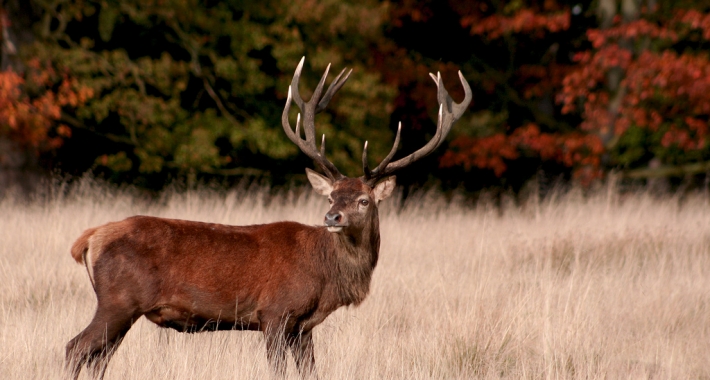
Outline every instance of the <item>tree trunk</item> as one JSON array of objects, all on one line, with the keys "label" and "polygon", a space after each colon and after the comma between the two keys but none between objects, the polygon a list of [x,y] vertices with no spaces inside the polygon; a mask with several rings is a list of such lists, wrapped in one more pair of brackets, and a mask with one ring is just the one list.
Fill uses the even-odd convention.
[{"label": "tree trunk", "polygon": [[[24,66],[20,58],[20,53],[24,47],[30,44],[35,40],[32,31],[32,26],[35,15],[31,1],[23,0],[3,0],[0,6],[0,70],[5,71],[11,70],[20,74],[24,72]],[[16,143],[0,135],[0,196],[12,189],[17,190],[22,194],[26,194],[35,187],[41,178],[41,172],[35,154],[19,147]]]}]

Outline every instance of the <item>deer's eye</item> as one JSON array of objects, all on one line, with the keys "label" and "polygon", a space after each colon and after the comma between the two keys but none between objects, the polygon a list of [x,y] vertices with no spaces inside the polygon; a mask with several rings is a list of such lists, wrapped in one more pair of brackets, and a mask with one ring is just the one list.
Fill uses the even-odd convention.
[{"label": "deer's eye", "polygon": [[370,202],[366,199],[363,199],[358,202],[363,206],[367,206],[369,203]]},{"label": "deer's eye", "polygon": [[329,198],[328,200],[329,204],[333,204],[333,199]]}]

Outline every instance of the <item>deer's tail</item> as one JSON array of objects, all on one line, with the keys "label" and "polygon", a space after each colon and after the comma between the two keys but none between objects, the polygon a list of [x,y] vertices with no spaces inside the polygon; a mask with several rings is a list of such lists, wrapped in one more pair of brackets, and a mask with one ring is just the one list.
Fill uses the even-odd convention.
[{"label": "deer's tail", "polygon": [[80,237],[75,241],[71,248],[71,255],[77,263],[81,264],[85,264],[84,259],[89,247],[89,238],[93,235],[97,228],[91,228],[84,231]]}]

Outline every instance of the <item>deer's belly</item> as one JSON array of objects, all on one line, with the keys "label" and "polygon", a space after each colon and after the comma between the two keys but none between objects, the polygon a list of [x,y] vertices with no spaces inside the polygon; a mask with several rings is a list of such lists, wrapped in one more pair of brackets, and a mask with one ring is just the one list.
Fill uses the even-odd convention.
[{"label": "deer's belly", "polygon": [[146,318],[152,322],[162,327],[174,329],[183,332],[194,332],[224,330],[259,330],[259,322],[256,315],[252,313],[221,313],[207,315],[197,312],[178,307],[167,305],[162,305],[145,314]]}]

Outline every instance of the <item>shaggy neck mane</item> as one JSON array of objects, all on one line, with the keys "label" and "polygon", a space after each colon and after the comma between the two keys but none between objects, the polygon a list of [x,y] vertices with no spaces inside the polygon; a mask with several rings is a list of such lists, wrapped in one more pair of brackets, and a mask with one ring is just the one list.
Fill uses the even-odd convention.
[{"label": "shaggy neck mane", "polygon": [[372,213],[369,225],[357,234],[353,235],[327,232],[328,239],[332,239],[333,249],[330,268],[336,275],[328,277],[334,278],[335,291],[341,305],[359,305],[365,298],[369,291],[372,274],[377,263],[380,243],[379,221],[376,207]]}]

